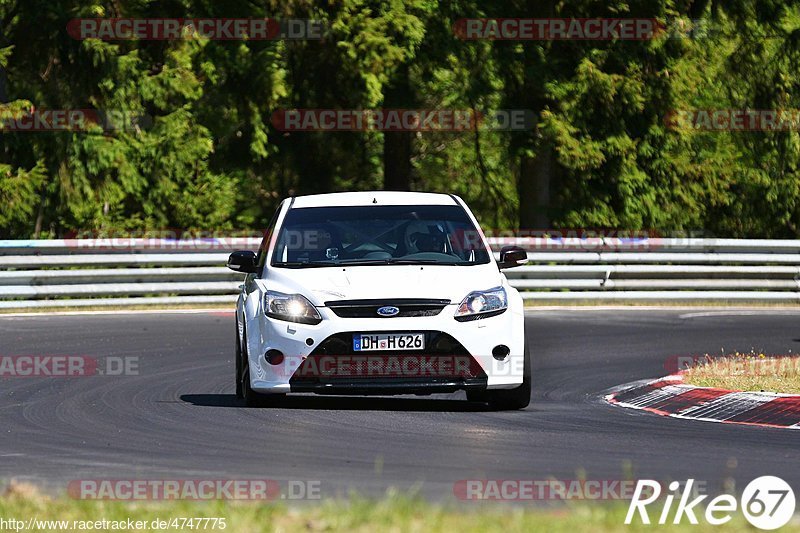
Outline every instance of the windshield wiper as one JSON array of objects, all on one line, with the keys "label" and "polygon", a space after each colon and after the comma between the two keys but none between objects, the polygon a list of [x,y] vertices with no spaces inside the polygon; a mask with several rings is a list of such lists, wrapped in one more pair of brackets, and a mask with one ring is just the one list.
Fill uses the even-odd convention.
[{"label": "windshield wiper", "polygon": [[354,259],[352,260],[343,260],[337,263],[338,265],[343,266],[360,266],[379,265],[390,264],[391,259]]},{"label": "windshield wiper", "polygon": [[281,267],[293,268],[318,267],[335,266],[339,263],[332,261],[291,261],[287,262],[276,262],[272,264],[272,266]]},{"label": "windshield wiper", "polygon": [[398,259],[392,259],[388,260],[390,264],[432,264],[450,266],[462,264],[455,261],[442,261],[434,259],[404,259],[400,258]]},{"label": "windshield wiper", "polygon": [[384,259],[360,259],[336,261],[311,261],[305,262],[301,261],[283,262],[277,262],[272,265],[278,267],[296,268],[338,266],[360,266],[383,265],[414,265],[416,264],[425,265],[459,266],[477,264],[473,262],[442,261],[435,259],[414,259],[392,258]]},{"label": "windshield wiper", "polygon": [[343,261],[338,264],[345,266],[389,265],[400,264],[426,264],[450,266],[465,264],[460,262],[450,261],[447,262],[434,259],[413,259],[391,258],[384,259],[368,259],[348,261]]}]

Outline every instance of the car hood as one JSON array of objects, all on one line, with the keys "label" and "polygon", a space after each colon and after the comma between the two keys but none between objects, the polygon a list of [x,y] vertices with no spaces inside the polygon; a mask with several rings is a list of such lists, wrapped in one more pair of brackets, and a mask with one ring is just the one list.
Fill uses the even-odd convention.
[{"label": "car hood", "polygon": [[316,306],[324,306],[326,301],[361,299],[428,298],[449,300],[453,303],[459,303],[470,291],[493,288],[502,284],[503,280],[495,262],[484,265],[461,266],[411,265],[392,265],[337,267],[294,269],[272,268],[264,282],[265,287],[282,292],[299,293],[307,297]]}]

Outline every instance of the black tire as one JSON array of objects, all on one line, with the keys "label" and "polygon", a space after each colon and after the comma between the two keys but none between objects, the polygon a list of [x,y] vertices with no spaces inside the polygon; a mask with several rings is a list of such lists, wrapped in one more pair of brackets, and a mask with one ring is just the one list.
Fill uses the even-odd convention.
[{"label": "black tire", "polygon": [[527,341],[526,339],[524,347],[523,378],[523,383],[514,389],[503,389],[486,391],[490,407],[495,410],[516,410],[523,409],[529,405],[531,397],[531,361]]},{"label": "black tire", "polygon": [[278,405],[282,399],[287,395],[283,394],[264,394],[256,392],[251,388],[249,366],[245,371],[243,383],[245,405],[250,408],[272,407]]},{"label": "black tire", "polygon": [[239,399],[244,399],[242,363],[242,353],[237,320],[236,325],[235,352],[235,365],[236,373],[235,377],[236,389],[236,397]]},{"label": "black tire", "polygon": [[467,400],[471,402],[477,402],[484,403],[488,402],[488,394],[486,390],[468,390],[466,393]]},{"label": "black tire", "polygon": [[261,407],[264,405],[263,396],[255,391],[251,387],[250,378],[249,363],[248,366],[245,370],[243,378],[243,398],[247,407]]}]

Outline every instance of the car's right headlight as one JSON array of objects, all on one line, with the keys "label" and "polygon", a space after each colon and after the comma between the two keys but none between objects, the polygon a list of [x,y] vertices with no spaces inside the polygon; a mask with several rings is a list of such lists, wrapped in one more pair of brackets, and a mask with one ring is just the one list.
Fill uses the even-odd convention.
[{"label": "car's right headlight", "polygon": [[309,300],[300,294],[287,294],[275,291],[266,291],[264,298],[264,309],[267,316],[273,318],[286,321],[313,325],[318,324],[322,321],[322,318],[317,310]]},{"label": "car's right headlight", "polygon": [[501,314],[507,309],[508,305],[506,290],[502,287],[496,287],[491,289],[479,291],[473,291],[464,298],[457,308],[454,317],[458,321],[464,321],[475,320]]}]

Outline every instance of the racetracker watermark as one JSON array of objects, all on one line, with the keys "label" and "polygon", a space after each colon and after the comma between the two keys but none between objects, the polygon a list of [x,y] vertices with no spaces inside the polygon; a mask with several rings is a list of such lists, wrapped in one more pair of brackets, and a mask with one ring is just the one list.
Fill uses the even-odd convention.
[{"label": "racetracker watermark", "polygon": [[[630,250],[637,251],[658,249],[670,242],[689,240],[687,236],[675,237],[666,237],[653,230],[638,230],[603,228],[558,228],[560,229],[486,230],[485,234],[496,247],[509,246],[518,246],[528,251],[619,251]],[[464,231],[456,233],[456,240],[465,247],[481,242],[476,231]]]},{"label": "racetracker watermark", "polygon": [[[672,248],[683,249],[713,239],[706,231],[687,231],[666,234],[647,229],[583,228],[559,228],[555,229],[486,230],[485,234],[494,248],[506,246],[518,246],[530,251],[649,251]],[[475,242],[475,232],[463,232],[464,243]]]},{"label": "racetracker watermark", "polygon": [[457,481],[453,486],[453,493],[459,500],[474,501],[555,501],[584,500],[596,501],[607,500],[628,500],[633,497],[637,484],[637,480],[598,480],[576,479],[567,480],[547,479],[470,479]]},{"label": "racetracker watermark", "polygon": [[75,355],[9,355],[0,357],[0,379],[5,378],[53,377],[63,378],[97,376],[128,376],[139,375],[139,356],[115,356],[99,357]]},{"label": "racetracker watermark", "polygon": [[673,110],[665,116],[664,123],[668,128],[679,131],[751,132],[771,132],[800,131],[800,109],[762,109],[758,110],[750,109],[688,109],[686,110]]},{"label": "racetracker watermark", "polygon": [[175,229],[140,230],[97,230],[69,232],[63,242],[66,247],[74,251],[95,251],[156,250],[196,252],[213,251],[229,251],[258,248],[264,237],[264,232],[247,230],[237,231],[199,231]]},{"label": "racetracker watermark", "polygon": [[219,529],[221,531],[227,529],[227,519],[223,517],[210,517],[197,516],[193,517],[183,517],[157,518],[150,520],[135,520],[131,518],[124,518],[115,520],[103,518],[88,520],[61,520],[41,519],[30,517],[26,519],[8,518],[0,517],[0,531],[7,530],[12,530],[18,533],[25,531],[129,531],[194,530],[211,531]]},{"label": "racetracker watermark", "polygon": [[793,377],[800,376],[800,357],[787,355],[775,355],[757,354],[754,352],[742,354],[738,353],[713,357],[709,354],[697,355],[674,355],[665,359],[664,368],[671,373],[701,368],[704,376],[733,377],[767,377],[772,376]]},{"label": "racetracker watermark", "polygon": [[67,33],[75,40],[98,39],[107,41],[122,40],[173,40],[199,38],[220,41],[245,40],[267,41],[274,40],[321,40],[325,33],[325,27],[322,21],[307,19],[232,18],[145,18],[141,19],[127,18],[79,18],[70,20],[67,26]]},{"label": "racetracker watermark", "polygon": [[286,500],[321,500],[321,480],[290,480],[283,482],[270,479],[82,479],[69,481],[67,492],[71,498],[81,500],[113,500],[126,501],[149,500],[196,500],[200,501],[223,500],[259,500],[263,501]]},{"label": "racetracker watermark", "polygon": [[0,132],[89,132],[99,129],[103,131],[137,131],[151,128],[153,124],[152,117],[143,114],[139,114],[122,111],[87,109],[62,109],[58,110],[38,109],[33,109],[22,112],[16,112],[0,106]]},{"label": "racetracker watermark", "polygon": [[[291,357],[286,359],[286,364],[280,371],[286,375],[297,379],[308,378],[374,377],[389,378],[430,378],[435,377],[446,378],[475,376],[482,373],[481,367],[477,360],[471,356],[423,355],[412,354],[366,355],[331,355],[307,357]],[[378,347],[372,349],[391,350],[386,344],[394,339],[375,341]],[[498,365],[498,373],[510,365]],[[517,366],[517,374],[522,372],[522,361]],[[490,364],[491,357],[484,357],[486,363]],[[395,350],[404,348],[393,346]]]},{"label": "racetracker watermark", "polygon": [[425,132],[437,131],[450,132],[459,132],[481,130],[508,131],[522,131],[534,129],[536,121],[533,111],[525,109],[512,109],[485,111],[478,111],[467,109],[280,109],[273,112],[271,119],[272,124],[277,130],[286,132],[319,131],[341,132],[352,131],[402,131]]},{"label": "racetracker watermark", "polygon": [[664,28],[656,19],[646,18],[464,18],[456,21],[453,30],[457,37],[466,40],[509,40],[513,41],[530,40],[535,41],[558,40],[629,40],[638,41],[654,39]]},{"label": "racetracker watermark", "polygon": [[681,39],[694,39],[705,38],[721,33],[721,29],[702,19],[669,18],[663,21],[651,18],[464,18],[456,21],[452,31],[459,39],[468,40],[549,41],[559,40],[580,41],[608,41],[612,40],[641,41],[660,38]]}]

